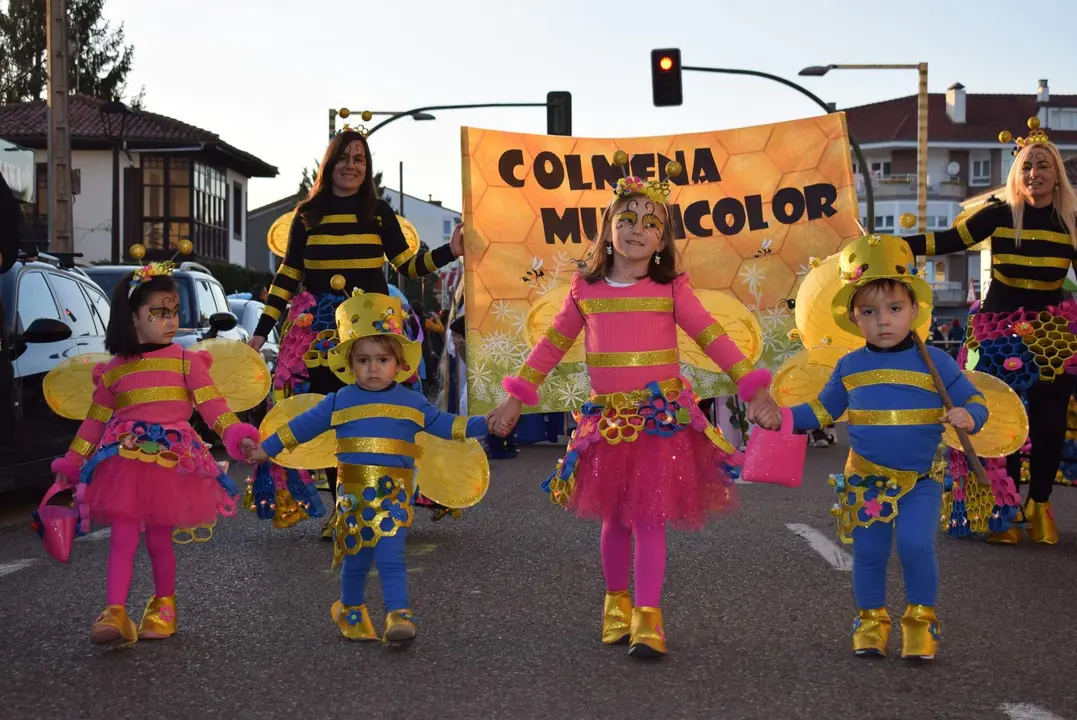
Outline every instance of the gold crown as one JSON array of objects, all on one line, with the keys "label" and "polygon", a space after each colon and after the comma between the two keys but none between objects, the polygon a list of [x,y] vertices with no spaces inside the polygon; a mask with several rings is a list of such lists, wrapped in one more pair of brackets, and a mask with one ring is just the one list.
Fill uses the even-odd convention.
[{"label": "gold crown", "polygon": [[[365,137],[369,134],[369,130],[363,125],[357,125],[354,127],[346,122],[343,127],[335,133],[338,135],[344,132],[357,132]],[[342,108],[337,111],[337,116],[345,120],[351,116],[351,111],[347,108]],[[373,113],[369,111],[363,111],[359,114],[363,122],[368,122],[373,118]]]},{"label": "gold crown", "polygon": [[[628,176],[629,156],[625,151],[617,151],[614,155],[613,161],[616,166],[621,167],[625,177],[618,180],[614,188],[614,194],[619,197],[626,197],[636,194],[643,194],[656,203],[666,203],[671,192],[670,183],[666,181],[652,180],[648,182],[636,176]],[[683,166],[677,161],[669,161],[665,169],[668,178],[678,177],[682,172]]]},{"label": "gold crown", "polygon": [[418,371],[421,356],[421,346],[407,337],[404,331],[405,314],[400,298],[374,293],[365,293],[357,288],[352,291],[352,295],[338,306],[335,313],[338,343],[328,351],[328,363],[331,371],[347,384],[356,382],[348,358],[351,347],[358,339],[374,336],[391,336],[403,347],[405,362],[398,370],[396,380],[401,383]]},{"label": "gold crown", "polygon": [[1028,137],[1018,137],[1015,139],[1010,131],[1006,130],[1001,131],[999,135],[999,142],[1005,144],[1014,141],[1013,155],[1017,155],[1022,149],[1030,145],[1045,145],[1050,142],[1047,133],[1040,127],[1041,123],[1038,117],[1034,116],[1027,119],[1027,125],[1030,130]]},{"label": "gold crown", "polygon": [[920,309],[919,314],[913,322],[914,330],[930,320],[932,293],[931,288],[919,275],[912,252],[907,242],[898,236],[873,234],[862,236],[848,245],[842,250],[838,263],[841,286],[835,294],[832,306],[832,313],[836,322],[843,329],[861,335],[859,328],[850,317],[850,304],[858,289],[871,281],[885,279],[897,280],[910,288],[916,296]]}]

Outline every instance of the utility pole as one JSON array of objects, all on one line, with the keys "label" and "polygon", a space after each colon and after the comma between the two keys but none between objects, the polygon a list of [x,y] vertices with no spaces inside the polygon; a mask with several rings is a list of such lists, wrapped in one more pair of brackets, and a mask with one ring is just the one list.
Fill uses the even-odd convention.
[{"label": "utility pole", "polygon": [[73,253],[73,215],[71,185],[72,176],[68,78],[68,61],[70,50],[68,42],[66,0],[48,0],[47,11],[47,107],[48,129],[48,218],[50,250],[61,253]]}]

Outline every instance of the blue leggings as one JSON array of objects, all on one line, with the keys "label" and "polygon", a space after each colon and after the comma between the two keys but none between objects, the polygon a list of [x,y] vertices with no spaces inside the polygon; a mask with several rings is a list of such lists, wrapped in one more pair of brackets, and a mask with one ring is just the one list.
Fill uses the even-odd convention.
[{"label": "blue leggings", "polygon": [[935,545],[940,520],[942,493],[941,484],[931,479],[923,479],[907,494],[898,501],[898,513],[892,522],[878,522],[868,527],[856,527],[853,531],[853,588],[856,601],[859,609],[878,609],[886,606],[886,574],[895,532],[897,540],[897,548],[904,576],[907,603],[934,607],[937,601],[939,576]]},{"label": "blue leggings", "polygon": [[357,554],[344,556],[341,571],[341,601],[344,606],[357,606],[365,603],[365,585],[372,563],[376,565],[381,585],[384,603],[387,611],[401,610],[409,607],[406,569],[405,562],[405,542],[408,528],[400,527],[394,536],[381,538],[374,547],[364,547]]}]

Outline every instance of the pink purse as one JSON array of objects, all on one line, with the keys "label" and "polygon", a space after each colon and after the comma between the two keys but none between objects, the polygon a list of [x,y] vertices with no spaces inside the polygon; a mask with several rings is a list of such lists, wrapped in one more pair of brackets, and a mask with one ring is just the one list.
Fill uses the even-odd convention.
[{"label": "pink purse", "polygon": [[771,431],[758,426],[753,428],[748,441],[741,474],[745,482],[777,484],[793,488],[801,486],[804,469],[808,436],[793,434],[792,413],[785,409],[782,414],[783,418],[781,431]]},{"label": "pink purse", "polygon": [[58,483],[54,483],[47,492],[33,515],[35,522],[35,529],[43,541],[46,552],[60,562],[66,563],[70,556],[74,540],[80,529],[79,512],[74,509],[47,504],[52,497],[66,489]]}]

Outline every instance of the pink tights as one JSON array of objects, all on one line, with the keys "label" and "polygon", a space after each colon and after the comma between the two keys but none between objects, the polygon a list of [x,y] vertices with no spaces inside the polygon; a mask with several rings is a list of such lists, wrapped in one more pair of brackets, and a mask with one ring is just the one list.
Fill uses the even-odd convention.
[{"label": "pink tights", "polygon": [[629,583],[629,569],[631,554],[631,537],[635,539],[634,571],[635,587],[635,607],[659,607],[666,565],[666,534],[664,524],[650,527],[635,525],[630,529],[605,519],[602,525],[600,545],[603,569],[607,591],[612,592],[627,590]]},{"label": "pink tights", "polygon": [[[133,574],[133,565],[141,534],[141,523],[133,520],[114,520],[111,527],[107,577],[107,605],[126,605]],[[167,526],[148,526],[145,531],[147,551],[150,557],[156,596],[163,597],[173,595],[175,591],[176,563],[172,538],[172,528]]]}]

